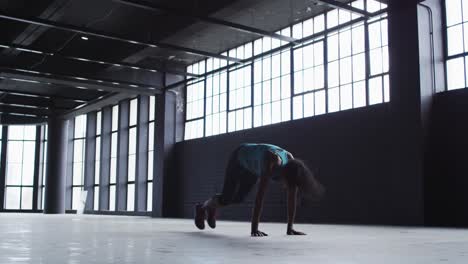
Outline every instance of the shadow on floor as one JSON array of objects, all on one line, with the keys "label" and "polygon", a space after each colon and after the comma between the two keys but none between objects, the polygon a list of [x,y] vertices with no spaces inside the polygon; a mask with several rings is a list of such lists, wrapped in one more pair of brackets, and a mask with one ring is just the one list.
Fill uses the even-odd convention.
[{"label": "shadow on floor", "polygon": [[181,235],[180,234],[192,237],[208,239],[222,239],[239,240],[243,240],[250,237],[251,236],[241,237],[234,237],[226,234],[202,231],[181,231],[179,232],[169,232],[172,233],[177,234]]}]

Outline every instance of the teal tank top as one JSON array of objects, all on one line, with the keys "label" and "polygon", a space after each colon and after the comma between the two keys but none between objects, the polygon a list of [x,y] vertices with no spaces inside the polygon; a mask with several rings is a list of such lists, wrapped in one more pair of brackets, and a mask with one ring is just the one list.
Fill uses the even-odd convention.
[{"label": "teal tank top", "polygon": [[254,174],[258,176],[262,175],[263,166],[264,164],[265,156],[268,152],[272,152],[280,157],[282,162],[281,167],[286,165],[289,160],[287,151],[277,146],[269,144],[261,144],[245,143],[240,146],[238,150],[238,160],[241,166],[249,171]]}]

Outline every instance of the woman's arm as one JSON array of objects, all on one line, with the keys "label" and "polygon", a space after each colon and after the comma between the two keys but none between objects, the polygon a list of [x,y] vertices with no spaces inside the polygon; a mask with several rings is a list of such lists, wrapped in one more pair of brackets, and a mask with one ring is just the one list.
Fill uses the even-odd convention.
[{"label": "woman's arm", "polygon": [[287,231],[287,235],[305,235],[305,233],[299,232],[294,230],[293,227],[296,212],[297,192],[297,187],[293,186],[295,187],[290,187],[289,186],[287,195],[288,197],[288,218]]},{"label": "woman's arm", "polygon": [[251,235],[254,236],[267,236],[267,234],[262,232],[258,230],[258,227],[262,210],[264,197],[268,184],[268,180],[269,180],[267,177],[261,176],[256,196],[254,209],[253,212],[251,222]]},{"label": "woman's arm", "polygon": [[280,164],[281,161],[277,155],[269,152],[265,159],[264,169],[265,169],[260,178],[254,206],[251,222],[251,236],[267,236],[267,234],[258,230],[258,227],[263,206],[264,195],[265,195],[272,172],[275,165]]}]

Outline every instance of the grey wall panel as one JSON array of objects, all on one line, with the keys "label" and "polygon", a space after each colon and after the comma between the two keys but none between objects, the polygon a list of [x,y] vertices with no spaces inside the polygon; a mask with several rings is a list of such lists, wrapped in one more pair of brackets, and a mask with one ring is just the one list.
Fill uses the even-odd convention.
[{"label": "grey wall panel", "polygon": [[135,205],[136,211],[146,211],[147,207],[146,208],[147,186],[148,162],[148,131],[149,109],[149,96],[139,96],[138,116],[137,143],[136,166],[135,191],[136,203]]},{"label": "grey wall panel", "polygon": [[100,158],[101,156],[100,169],[100,187],[99,196],[100,194],[99,203],[99,210],[109,210],[109,190],[110,168],[111,142],[111,136],[112,114],[112,109],[109,107],[104,107],[102,111],[101,149]]},{"label": "grey wall panel", "polygon": [[128,161],[129,127],[128,129],[129,121],[129,101],[123,101],[119,103],[119,130],[118,135],[117,174],[116,197],[117,205],[115,210],[121,211],[125,211],[127,207],[127,192],[128,170]]}]

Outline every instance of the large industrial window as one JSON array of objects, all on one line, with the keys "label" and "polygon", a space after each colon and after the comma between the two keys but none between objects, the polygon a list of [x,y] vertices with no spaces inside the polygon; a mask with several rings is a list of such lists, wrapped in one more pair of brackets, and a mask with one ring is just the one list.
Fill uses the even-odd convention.
[{"label": "large industrial window", "polygon": [[382,18],[374,19],[368,23],[369,56],[370,66],[370,71],[368,75],[368,91],[369,95],[368,102],[370,105],[385,102],[389,102],[390,98],[389,87],[389,63],[388,40],[388,21],[386,17]]},{"label": "large industrial window", "polygon": [[447,89],[450,90],[464,88],[468,87],[467,70],[468,72],[468,1],[464,0],[445,0],[447,35],[447,48],[446,53],[447,59],[446,63],[447,81]]},{"label": "large industrial window", "polygon": [[[227,72],[223,71],[209,76],[206,81],[206,136],[221,134],[226,133],[227,119],[227,109],[226,105],[227,99]],[[208,60],[208,65],[212,66],[213,60]]]},{"label": "large industrial window", "polygon": [[99,210],[99,197],[100,191],[99,193],[100,177],[100,167],[101,155],[100,157],[101,151],[101,144],[102,122],[102,111],[100,111],[96,113],[96,139],[95,160],[95,165],[94,186],[94,194],[93,209],[95,210]]},{"label": "large industrial window", "polygon": [[[293,48],[293,77],[292,81],[293,85],[292,118],[297,119],[322,114],[326,112],[325,93],[325,85],[324,40],[321,36],[313,40],[297,47]],[[305,38],[315,34],[321,34],[325,29],[325,15],[320,15],[292,26],[292,37],[299,39]],[[285,120],[291,119],[291,111],[288,112],[287,107],[291,108],[287,101],[283,101],[283,112],[286,113]],[[292,86],[285,79],[282,89],[283,93],[283,97],[290,96],[290,92],[286,89]],[[282,59],[281,65],[287,64],[282,71],[287,71],[286,67],[290,67],[286,57]]]},{"label": "large industrial window", "polygon": [[[228,72],[227,94],[229,95],[227,104],[228,114],[228,123],[227,127],[229,132],[252,128],[252,91],[251,87],[252,83],[252,64],[246,64],[241,66],[231,66]],[[228,51],[228,56],[240,59],[244,59],[252,57],[253,51],[253,47],[251,42]],[[225,99],[224,93],[227,91],[225,90],[224,83],[220,90],[220,98],[219,111],[225,111],[226,107],[226,102],[221,100]],[[211,87],[217,89],[217,87]]]},{"label": "large industrial window", "polygon": [[[291,76],[290,74],[291,70],[290,64],[291,58],[291,51],[289,49],[270,55],[254,61],[253,68],[253,103],[254,107],[253,114],[253,124],[255,127],[267,125],[284,121],[290,120]],[[262,38],[254,42],[254,51],[255,55],[265,52],[271,49],[272,42],[272,38]],[[289,35],[283,31],[282,34]]]},{"label": "large industrial window", "polygon": [[111,137],[111,149],[110,168],[109,191],[109,211],[115,211],[116,207],[116,186],[117,164],[118,142],[119,107],[120,106],[116,105],[112,107],[112,123],[111,130],[112,128]]},{"label": "large industrial window", "polygon": [[155,116],[156,105],[155,102],[155,96],[150,96],[149,105],[149,111],[148,144],[148,161],[147,184],[147,211],[152,211],[152,200],[153,186],[154,152]]},{"label": "large industrial window", "polygon": [[137,135],[138,103],[138,99],[133,99],[130,101],[129,124],[129,137],[128,160],[127,195],[127,211],[134,211],[135,197],[135,185],[136,163],[137,141]]},{"label": "large industrial window", "polygon": [[197,82],[189,83],[187,86],[186,101],[186,115],[185,138],[187,139],[198,138],[204,136],[204,102],[205,104],[204,95],[204,88],[205,81],[199,81]]},{"label": "large industrial window", "polygon": [[185,140],[273,124],[297,119],[377,104],[389,101],[389,61],[386,5],[374,0],[360,0],[350,3],[353,7],[377,14],[366,20],[361,17],[343,9],[335,9],[278,31],[278,34],[299,39],[298,43],[290,44],[268,37],[264,37],[230,50],[221,54],[241,59],[241,63],[231,63],[227,66],[226,61],[211,58],[188,66],[186,71],[204,76],[188,81],[186,88],[186,117]]},{"label": "large industrial window", "polygon": [[84,159],[85,155],[86,135],[86,125],[87,115],[81,115],[76,117],[75,118],[74,130],[73,145],[73,158],[72,191],[72,209],[78,209],[81,202],[81,197],[84,186]]},{"label": "large industrial window", "polygon": [[[124,201],[126,208],[120,208],[131,212],[136,211],[136,205],[144,201],[137,201],[136,192],[147,190],[147,197],[142,197],[147,206],[141,210],[152,211],[153,171],[155,150],[156,96],[148,96],[149,106],[146,110],[141,103],[145,102],[139,98],[128,100],[128,124],[121,122],[127,119],[126,114],[119,111],[127,111],[119,106],[127,103],[110,106],[110,112],[107,116],[104,111],[98,111],[94,113],[96,118],[96,146],[90,151],[95,151],[94,160],[85,160],[85,144],[92,145],[86,136],[87,126],[87,115],[76,117],[74,121],[74,131],[69,141],[73,143],[73,159],[69,162],[73,162],[72,187],[66,190],[71,193],[73,209],[78,209],[81,201],[81,194],[84,187],[84,164],[94,163],[94,173],[85,176],[90,180],[93,188],[89,195],[93,195],[89,205],[94,211],[102,211],[105,207],[110,211],[117,211],[117,201]],[[139,164],[137,157],[139,151],[147,151],[148,157],[148,166],[143,173],[141,181],[136,181]],[[127,144],[125,140],[119,142],[119,133],[128,130],[128,152],[121,156],[119,152],[120,144]],[[139,142],[138,134],[145,130],[145,126],[148,126],[148,142]],[[124,172],[118,171],[119,161],[126,162],[128,166]],[[105,166],[109,174],[101,172],[104,155],[109,166]],[[140,116],[140,111],[148,111],[148,120],[142,121],[145,115]],[[117,192],[117,183],[120,187],[126,188],[127,192]],[[148,144],[148,149],[144,148],[138,148],[142,144]],[[110,126],[106,132],[106,123]],[[109,154],[103,147],[108,147]],[[109,178],[103,180],[103,175]],[[40,182],[37,187],[41,188]],[[44,156],[46,152],[44,147]]]},{"label": "large industrial window", "polygon": [[36,138],[36,126],[9,126],[8,131],[6,173],[5,202],[5,209],[22,210],[29,210],[33,209],[33,194],[34,178]]},{"label": "large industrial window", "polygon": [[252,124],[252,111],[251,88],[251,65],[238,68],[229,71],[229,88],[228,92],[230,95],[228,102],[228,132],[236,131],[244,129],[251,128]]},{"label": "large industrial window", "polygon": [[[324,43],[323,38],[312,43],[294,50],[294,62],[293,66],[294,70],[293,109],[293,119],[297,119],[322,114],[326,112],[325,91],[325,76],[324,49]],[[284,104],[285,109],[290,104]],[[334,90],[330,89],[330,94]]]}]

